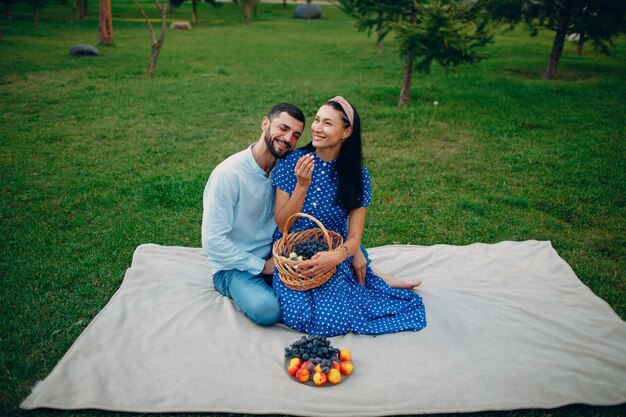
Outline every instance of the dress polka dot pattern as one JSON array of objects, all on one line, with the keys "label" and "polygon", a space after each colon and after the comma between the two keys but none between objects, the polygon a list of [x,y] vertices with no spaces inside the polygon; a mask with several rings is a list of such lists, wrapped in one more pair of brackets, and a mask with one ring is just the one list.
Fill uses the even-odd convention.
[{"label": "dress polka dot pattern", "polygon": [[[350,268],[352,257],[337,266],[337,271],[331,279],[319,287],[306,291],[297,291],[287,288],[282,282],[275,270],[272,286],[280,297],[282,320],[288,326],[303,333],[333,336],[352,332],[363,334],[381,334],[405,331],[418,331],[426,326],[425,310],[421,297],[411,290],[391,288],[368,267],[366,275],[366,284],[362,287]],[[315,217],[322,222],[327,229],[336,231],[346,240],[348,210],[334,204],[337,190],[337,178],[334,161],[324,162],[315,155],[312,181],[307,193],[302,211]],[[294,171],[297,160],[305,154],[305,150],[294,150],[288,157],[279,161],[272,174],[273,185],[290,194],[294,191],[296,183]],[[363,166],[363,184],[364,196],[363,207],[371,205],[371,185],[368,171]],[[298,218],[290,230],[294,232],[318,226],[307,218]],[[274,241],[282,235],[276,230]]]}]

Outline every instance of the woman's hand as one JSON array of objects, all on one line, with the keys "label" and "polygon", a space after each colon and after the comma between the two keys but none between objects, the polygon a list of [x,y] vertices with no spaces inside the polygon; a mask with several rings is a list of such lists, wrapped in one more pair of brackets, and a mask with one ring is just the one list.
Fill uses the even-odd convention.
[{"label": "woman's hand", "polygon": [[297,185],[308,189],[311,183],[312,174],[314,167],[314,161],[313,154],[311,153],[303,156],[297,161],[294,171],[297,179]]},{"label": "woman's hand", "polygon": [[345,251],[323,251],[315,254],[311,259],[301,262],[298,267],[300,276],[309,278],[326,273],[345,260]]},{"label": "woman's hand", "polygon": [[359,285],[365,285],[365,278],[366,274],[367,260],[363,252],[359,246],[358,252],[354,256],[351,265],[354,272],[358,279]]}]

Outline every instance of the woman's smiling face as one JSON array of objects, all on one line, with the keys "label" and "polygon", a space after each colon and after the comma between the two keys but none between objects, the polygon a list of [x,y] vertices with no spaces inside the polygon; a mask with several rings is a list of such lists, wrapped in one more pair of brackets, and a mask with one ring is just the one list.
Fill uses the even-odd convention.
[{"label": "woman's smiling face", "polygon": [[351,131],[351,127],[345,128],[341,113],[329,105],[323,105],[318,111],[311,126],[312,136],[312,143],[315,149],[338,154],[342,144],[343,140],[349,136]]}]

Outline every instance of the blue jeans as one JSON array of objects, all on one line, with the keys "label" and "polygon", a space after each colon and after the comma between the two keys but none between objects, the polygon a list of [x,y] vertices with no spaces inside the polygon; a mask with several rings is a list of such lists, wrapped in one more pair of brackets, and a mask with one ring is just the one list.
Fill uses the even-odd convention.
[{"label": "blue jeans", "polygon": [[[266,277],[262,275],[254,275],[248,272],[237,270],[222,270],[213,275],[214,286],[217,291],[223,295],[231,299],[244,314],[244,315],[257,324],[265,326],[271,326],[280,321],[281,315],[279,300],[278,296],[271,287],[271,276]],[[364,246],[360,245],[369,266],[371,261]]]},{"label": "blue jeans", "polygon": [[248,272],[237,270],[226,270],[220,271],[213,275],[214,286],[216,290],[225,296],[229,297],[237,306],[249,319],[258,324],[264,326],[271,326],[277,323],[280,319],[280,306],[278,297],[271,286],[271,276],[265,277],[262,275],[254,275]]}]

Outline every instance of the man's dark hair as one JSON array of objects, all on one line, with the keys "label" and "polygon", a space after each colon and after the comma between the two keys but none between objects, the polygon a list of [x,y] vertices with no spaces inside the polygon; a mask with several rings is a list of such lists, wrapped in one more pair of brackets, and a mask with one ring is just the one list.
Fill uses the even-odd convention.
[{"label": "man's dark hair", "polygon": [[267,116],[270,121],[277,117],[283,112],[285,112],[297,120],[305,124],[305,117],[302,111],[296,106],[292,104],[288,103],[280,103],[273,106],[269,112]]}]

